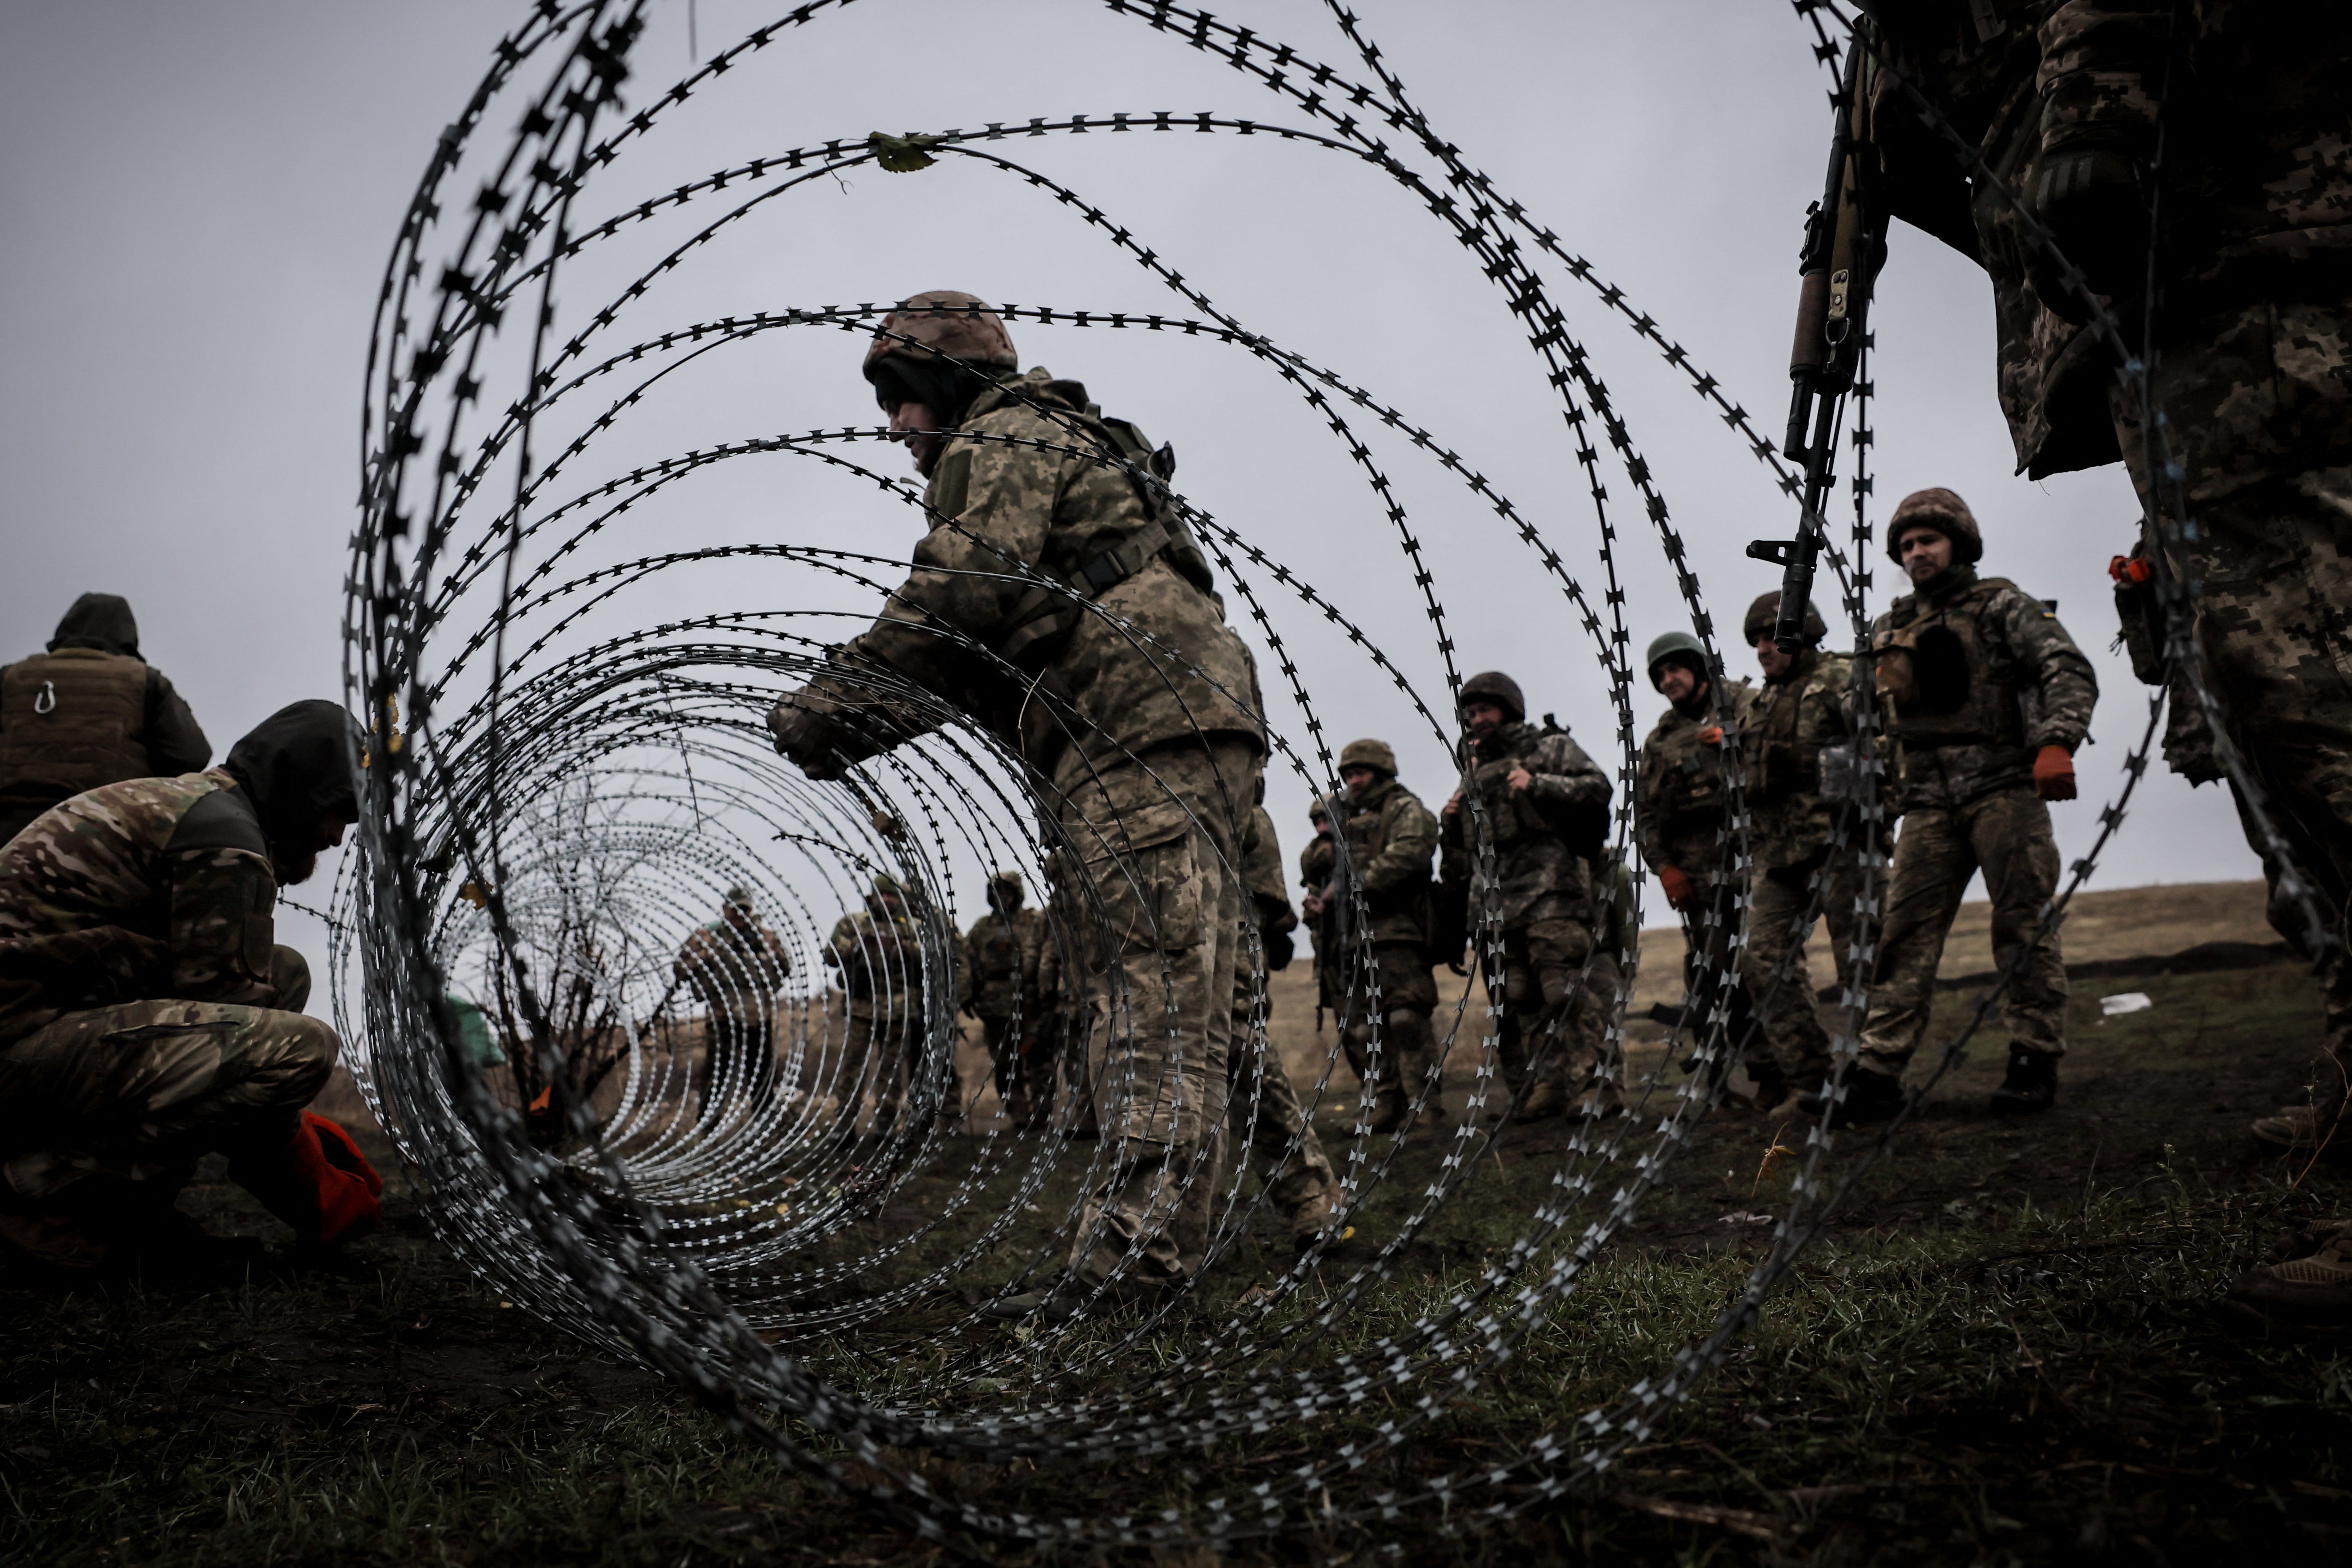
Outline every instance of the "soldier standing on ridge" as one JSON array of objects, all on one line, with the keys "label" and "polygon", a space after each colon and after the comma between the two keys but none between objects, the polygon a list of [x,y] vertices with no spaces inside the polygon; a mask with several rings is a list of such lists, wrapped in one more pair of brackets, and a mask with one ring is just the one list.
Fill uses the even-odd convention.
[{"label": "soldier standing on ridge", "polygon": [[[1431,1016],[1438,1004],[1427,940],[1432,916],[1431,861],[1439,839],[1438,823],[1418,798],[1399,782],[1393,751],[1385,742],[1367,738],[1349,742],[1339,757],[1344,791],[1331,802],[1344,811],[1350,875],[1360,889],[1364,930],[1351,931],[1359,911],[1353,900],[1328,879],[1304,900],[1306,913],[1333,933],[1335,941],[1318,952],[1318,973],[1339,1013],[1342,1042],[1359,1079],[1377,1091],[1369,1131],[1381,1135],[1402,1128],[1437,1065],[1431,1059]],[[1381,1012],[1381,1046],[1376,1084],[1372,1051],[1374,1021],[1369,1003],[1376,995]],[[1433,1100],[1429,1110],[1437,1116],[1444,1114]]]},{"label": "soldier standing on ridge", "polygon": [[1803,918],[1817,891],[1841,985],[1851,984],[1851,951],[1856,914],[1858,851],[1832,844],[1835,807],[1824,795],[1825,758],[1846,761],[1840,789],[1850,791],[1853,756],[1847,705],[1853,659],[1820,650],[1826,629],[1816,607],[1807,605],[1802,647],[1793,655],[1781,650],[1772,636],[1780,595],[1775,589],[1752,603],[1742,626],[1763,670],[1764,683],[1750,698],[1738,738],[1748,789],[1753,862],[1743,963],[1748,991],[1761,1015],[1769,1055],[1755,1054],[1750,1062],[1759,1109],[1774,1110],[1796,1092],[1822,1087],[1832,1068],[1829,1037],[1818,1016],[1805,949],[1811,924]]},{"label": "soldier standing on ridge", "polygon": [[[1495,886],[1481,889],[1466,870],[1447,875],[1449,885],[1471,881],[1473,900],[1490,893],[1500,906],[1502,955],[1478,952],[1490,998],[1500,1004],[1499,1052],[1517,1121],[1530,1122],[1597,1102],[1588,1095],[1605,1063],[1590,1058],[1591,1030],[1580,1018],[1584,1010],[1610,1006],[1598,964],[1586,975],[1599,915],[1591,868],[1605,840],[1611,784],[1607,777],[1565,731],[1528,724],[1518,684],[1502,672],[1488,671],[1464,681],[1458,701],[1465,728],[1469,787],[1476,788],[1495,851]],[[1444,854],[1459,868],[1476,852],[1475,832],[1459,788],[1443,808],[1441,832]],[[1475,901],[1470,912],[1474,931],[1481,911]]]},{"label": "soldier standing on ridge", "polygon": [[105,784],[53,807],[0,849],[0,1241],[56,1267],[89,1268],[146,1254],[199,1251],[205,1238],[172,1205],[205,1152],[228,1154],[228,1173],[312,1246],[362,1233],[376,1219],[382,1183],[342,1129],[303,1110],[328,1079],[340,1047],[332,1029],[304,1014],[310,973],[299,952],[273,942],[272,911],[280,886],[302,882],[358,815],[352,763],[360,743],[356,726],[337,704],[310,700],[281,710],[236,743],[222,769]]},{"label": "soldier standing on ridge", "polygon": [[1089,1006],[1103,1004],[1103,1134],[1116,1142],[1102,1183],[1082,1207],[1064,1281],[990,1304],[992,1315],[1065,1317],[1129,1297],[1162,1299],[1192,1281],[1202,1258],[1171,1231],[1190,1183],[1215,1180],[1213,1133],[1202,1110],[1228,1071],[1234,950],[1242,926],[1241,846],[1266,747],[1247,649],[1227,626],[1205,557],[1165,487],[1173,454],[1153,450],[1130,423],[1104,417],[1081,384],[1036,368],[1022,375],[1003,320],[968,294],[940,291],[915,296],[885,319],[866,354],[866,375],[926,479],[929,532],[915,548],[913,570],[874,622],[769,716],[779,750],[815,778],[827,779],[939,722],[939,704],[960,710],[1020,754],[1040,808],[1086,891]]},{"label": "soldier standing on ridge", "polygon": [[139,658],[137,625],[127,601],[115,595],[83,594],[61,619],[45,652],[0,668],[0,846],[52,805],[91,788],[133,778],[173,777],[203,770],[211,757],[209,742],[166,676]]},{"label": "soldier standing on ridge", "polygon": [[707,1121],[724,1093],[740,1089],[745,1105],[755,1114],[765,1110],[775,1095],[780,1077],[774,1049],[775,1016],[791,963],[779,938],[757,917],[751,890],[740,886],[729,890],[719,920],[695,929],[683,946],[674,967],[674,977],[688,987],[706,1012],[709,1036],[702,1114]]},{"label": "soldier standing on ridge", "polygon": [[[1740,921],[1740,880],[1725,863],[1729,839],[1729,793],[1725,774],[1726,731],[1718,721],[1725,710],[1736,729],[1752,694],[1746,681],[1721,680],[1702,644],[1687,633],[1671,631],[1652,640],[1644,662],[1653,686],[1671,703],[1643,743],[1636,773],[1636,836],[1643,857],[1683,922],[1685,936],[1685,1021],[1694,1038],[1704,1039],[1708,1016],[1717,1005],[1726,1011],[1724,1050],[1743,1047],[1760,1096],[1769,1091],[1769,1066],[1755,1048],[1755,1013],[1730,949]],[[1716,997],[1701,994],[1710,983]]]},{"label": "soldier standing on ridge", "polygon": [[[1937,966],[1969,881],[1981,868],[1991,904],[1993,957],[2002,967],[2042,935],[2006,990],[2002,1016],[2011,1039],[2008,1073],[1990,1100],[1996,1113],[2042,1111],[2053,1104],[2068,988],[2056,932],[2041,933],[2041,915],[2056,889],[2060,867],[2046,802],[2075,798],[2073,753],[2085,740],[2097,691],[2093,668],[2048,606],[2002,578],[1979,578],[1981,532],[1963,500],[1947,489],[1927,489],[1906,497],[1888,521],[1886,545],[1915,587],[1877,619],[1871,633],[1902,822],[1892,861],[1871,1005],[1855,1068],[1845,1075],[1835,1122],[1886,1120],[1902,1103],[1901,1075],[1928,1026]],[[1819,1114],[1823,1099],[1818,1092],[1801,1101],[1808,1114]]]},{"label": "soldier standing on ridge", "polygon": [[1044,912],[1024,907],[1026,889],[1018,871],[1003,870],[990,878],[987,896],[990,908],[965,934],[962,975],[969,993],[962,1010],[981,1023],[1003,1112],[1016,1130],[1032,1130],[1052,1107],[1051,1058],[1044,1052],[1045,1026],[1041,1010],[1039,977],[1047,935]]}]

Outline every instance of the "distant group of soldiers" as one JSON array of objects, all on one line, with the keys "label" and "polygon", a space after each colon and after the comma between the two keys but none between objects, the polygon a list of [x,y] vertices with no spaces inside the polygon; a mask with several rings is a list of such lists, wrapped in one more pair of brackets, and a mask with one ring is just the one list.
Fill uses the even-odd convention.
[{"label": "distant group of soldiers", "polygon": [[[2047,802],[2075,797],[2073,754],[2086,738],[2097,688],[2090,664],[2057,619],[2054,605],[1976,570],[1984,548],[1979,522],[1958,494],[1936,488],[1906,496],[1887,522],[1885,546],[1912,585],[1872,626],[1870,668],[1885,711],[1886,820],[1902,822],[1885,891],[1858,1059],[1831,1105],[1824,1100],[1834,1064],[1804,951],[1814,919],[1827,922],[1840,992],[1853,984],[1862,827],[1838,807],[1860,799],[1855,659],[1822,650],[1827,627],[1810,604],[1795,652],[1776,640],[1777,590],[1756,598],[1742,628],[1761,668],[1761,686],[1728,678],[1688,633],[1666,633],[1646,650],[1650,681],[1671,703],[1643,746],[1636,816],[1642,850],[1685,923],[1687,1017],[1745,1055],[1758,1108],[1831,1114],[1834,1125],[1888,1119],[1902,1105],[1901,1076],[1927,1028],[1937,968],[1966,889],[1980,870],[1990,898],[1993,957],[2012,973],[2002,998],[2011,1057],[1992,1110],[2031,1113],[2054,1103],[2068,992],[2057,931],[2042,930],[2060,868]],[[1731,863],[1735,803],[1746,806],[1748,877]]]}]

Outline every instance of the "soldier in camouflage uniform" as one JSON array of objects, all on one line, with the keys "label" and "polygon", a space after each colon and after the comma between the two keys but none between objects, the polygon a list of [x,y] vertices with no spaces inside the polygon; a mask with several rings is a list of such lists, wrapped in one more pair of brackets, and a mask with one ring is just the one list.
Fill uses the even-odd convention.
[{"label": "soldier in camouflage uniform", "polygon": [[201,772],[210,760],[211,745],[168,678],[139,658],[137,624],[127,601],[114,595],[83,594],[61,619],[45,652],[0,668],[0,844],[5,844],[40,814],[72,795],[117,781]]},{"label": "soldier in camouflage uniform", "polygon": [[[1344,812],[1349,890],[1329,879],[1304,900],[1307,917],[1323,924],[1332,936],[1318,973],[1338,1012],[1342,1043],[1360,1081],[1376,1089],[1369,1131],[1378,1135],[1403,1127],[1438,1067],[1432,1058],[1431,1017],[1438,1000],[1427,942],[1432,917],[1431,865],[1439,837],[1438,824],[1420,800],[1399,782],[1393,750],[1384,742],[1368,739],[1349,742],[1339,757],[1344,791],[1331,801]],[[1374,1064],[1374,996],[1378,998],[1379,1062]],[[1333,850],[1334,878],[1340,862]]]},{"label": "soldier in camouflage uniform", "polygon": [[1971,877],[1981,868],[1992,907],[1993,955],[2005,967],[2033,944],[2002,998],[2011,1052],[2006,1079],[1991,1100],[1996,1112],[2040,1111],[2053,1103],[2068,990],[2057,933],[2041,931],[2041,914],[2056,889],[2060,867],[2046,802],[2075,797],[2072,755],[2086,737],[2096,696],[2095,673],[2049,606],[2003,579],[1978,576],[1981,533],[1965,503],[1949,489],[1929,489],[1905,498],[1886,525],[1887,547],[1916,587],[1874,623],[1872,645],[1894,760],[1891,790],[1900,815],[1868,1019],[1837,1115],[1841,1121],[1884,1120],[1901,1105],[1900,1076],[1928,1026],[1936,973],[1948,933]]},{"label": "soldier in camouflage uniform", "polygon": [[[831,932],[824,958],[839,973],[847,1002],[844,1065],[859,1076],[845,1109],[853,1128],[860,1103],[870,1094],[873,1100],[872,1131],[877,1137],[894,1131],[902,1110],[922,1043],[925,1020],[919,933],[906,911],[904,889],[895,876],[877,874],[865,900],[866,908],[842,915]],[[960,1116],[960,1107],[941,1106],[942,1117]]]},{"label": "soldier in camouflage uniform", "polygon": [[988,890],[989,912],[976,921],[964,938],[962,977],[968,991],[962,1010],[981,1023],[1003,1112],[1016,1129],[1030,1130],[1050,1110],[1052,1061],[1045,1052],[1039,976],[1048,937],[1044,912],[1024,907],[1026,889],[1018,872],[1006,870],[991,877]]},{"label": "soldier in camouflage uniform", "polygon": [[1595,927],[1603,913],[1594,893],[1592,866],[1605,838],[1611,785],[1606,775],[1564,731],[1528,724],[1519,687],[1509,676],[1490,670],[1464,681],[1459,700],[1465,727],[1468,786],[1475,789],[1495,851],[1494,880],[1483,886],[1465,865],[1476,854],[1477,836],[1459,788],[1442,812],[1441,840],[1450,883],[1470,882],[1473,929],[1488,898],[1500,907],[1500,954],[1482,948],[1479,956],[1491,1005],[1499,1005],[1499,1063],[1515,1102],[1514,1120],[1534,1121],[1578,1109],[1605,1111],[1605,1099],[1589,1098],[1614,1067],[1592,1055],[1593,1030],[1584,1013],[1610,1006],[1617,989],[1612,967],[1595,957]]},{"label": "soldier in camouflage uniform", "polygon": [[238,742],[220,770],[101,785],[50,809],[0,850],[0,1238],[52,1264],[87,1267],[186,1239],[171,1205],[204,1152],[228,1153],[231,1173],[310,1244],[331,1242],[372,1224],[381,1184],[342,1131],[301,1110],[325,1083],[339,1049],[333,1031],[301,1013],[310,981],[300,955],[273,942],[272,911],[280,885],[301,881],[357,815],[351,769],[357,731],[338,705],[310,701],[283,710]]},{"label": "soldier in camouflage uniform", "polygon": [[[1301,849],[1298,864],[1304,900],[1315,899],[1330,884],[1338,863],[1328,797],[1318,795],[1311,801],[1308,815],[1313,836]],[[1307,926],[1314,953],[1318,1005],[1317,1033],[1320,1034],[1324,1014],[1336,1012],[1344,979],[1337,956],[1336,908],[1324,908],[1310,916]]]},{"label": "soldier in camouflage uniform", "polygon": [[1743,968],[1748,989],[1760,1009],[1769,1058],[1751,1061],[1759,1109],[1775,1109],[1795,1090],[1822,1086],[1832,1068],[1829,1037],[1817,1013],[1805,949],[1811,926],[1806,910],[1815,899],[1827,923],[1840,984],[1849,984],[1858,890],[1857,852],[1833,843],[1835,807],[1823,798],[1824,752],[1842,747],[1851,758],[1852,725],[1847,708],[1854,661],[1820,649],[1827,630],[1815,606],[1807,605],[1801,646],[1794,655],[1782,650],[1773,637],[1780,597],[1777,589],[1758,597],[1746,615],[1743,630],[1763,669],[1764,683],[1751,695],[1738,736],[1750,813],[1752,862]]},{"label": "soldier in camouflage uniform", "polygon": [[[1965,18],[1958,9],[1879,10],[1885,55],[1981,153],[2006,192],[1969,171],[1893,81],[1874,96],[1872,129],[1892,210],[1982,263],[1993,285],[2000,339],[2000,389],[2023,473],[2034,478],[2125,459],[2143,497],[2166,461],[2179,465],[2158,506],[2185,502],[2197,528],[2173,571],[2195,580],[2197,650],[2231,733],[2324,911],[2339,924],[2352,889],[2352,584],[2342,521],[2352,501],[2352,300],[2342,258],[2352,250],[2352,166],[2345,132],[2352,79],[2352,8],[2205,0],[2194,6],[2039,0]],[[2083,324],[2087,313],[2021,223],[2011,196],[2022,197],[2132,335],[2142,330],[2151,256],[2158,291],[2154,342],[2139,346],[2168,426],[2166,448],[2150,459],[2135,389],[2116,383],[2111,354]],[[2339,945],[2326,970],[2327,1067],[2314,1101],[2262,1131],[2305,1151],[2331,1137],[2352,1081],[2352,972]],[[2352,1244],[2339,1236],[2323,1254],[2248,1277],[2239,1294],[2256,1308],[2352,1315]]]},{"label": "soldier in camouflage uniform", "polygon": [[[885,320],[868,352],[865,372],[929,484],[923,500],[930,528],[879,618],[769,717],[779,750],[820,780],[935,726],[950,710],[992,731],[1018,755],[1086,899],[1076,930],[1087,938],[1089,1005],[1102,1009],[1104,1133],[1118,1141],[1103,1184],[1084,1206],[1070,1258],[1070,1289],[1051,1296],[1052,1311],[1081,1310],[1115,1275],[1147,1292],[1187,1285],[1202,1261],[1168,1233],[1188,1183],[1213,1177],[1206,1090],[1227,1074],[1234,950],[1242,920],[1241,842],[1266,751],[1253,669],[1244,645],[1227,626],[1205,558],[1165,486],[1174,458],[1095,407],[1083,385],[1036,368],[1022,375],[1003,321],[969,295],[942,291],[913,297]],[[1019,1314],[1048,1305],[1034,1291],[992,1309]]]},{"label": "soldier in camouflage uniform", "polygon": [[721,1102],[740,1093],[741,1103],[756,1113],[772,1102],[780,1082],[774,1043],[776,1011],[792,966],[779,938],[758,918],[749,889],[730,889],[718,921],[698,927],[684,944],[674,966],[674,977],[689,990],[705,1010],[709,1034],[702,1110],[707,1120]]},{"label": "soldier in camouflage uniform", "polygon": [[1724,679],[1696,637],[1673,631],[1652,640],[1644,662],[1652,684],[1670,703],[1641,747],[1635,783],[1636,836],[1642,853],[1682,921],[1685,932],[1685,1021],[1701,1041],[1714,1031],[1713,1014],[1720,1008],[1726,1053],[1712,1069],[1718,1075],[1730,1047],[1741,1048],[1761,1094],[1770,1091],[1769,1065],[1756,1050],[1756,1022],[1751,1002],[1730,949],[1740,926],[1741,879],[1728,864],[1730,793],[1725,773],[1727,723],[1735,734],[1752,693],[1747,682]]}]

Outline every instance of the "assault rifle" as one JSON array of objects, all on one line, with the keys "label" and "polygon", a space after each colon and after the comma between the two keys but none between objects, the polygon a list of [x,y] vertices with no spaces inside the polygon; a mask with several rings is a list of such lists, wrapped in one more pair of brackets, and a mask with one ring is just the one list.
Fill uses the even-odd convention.
[{"label": "assault rifle", "polygon": [[1832,97],[1833,126],[1823,197],[1808,210],[1801,262],[1801,289],[1790,371],[1792,395],[1781,455],[1804,465],[1798,538],[1750,542],[1747,555],[1783,566],[1785,573],[1773,637],[1784,652],[1799,648],[1820,551],[1824,543],[1821,511],[1832,483],[1836,433],[1844,398],[1854,387],[1862,352],[1867,342],[1866,317],[1872,282],[1885,254],[1883,216],[1868,205],[1863,68],[1866,36],[1859,27],[1850,44],[1839,89]]}]

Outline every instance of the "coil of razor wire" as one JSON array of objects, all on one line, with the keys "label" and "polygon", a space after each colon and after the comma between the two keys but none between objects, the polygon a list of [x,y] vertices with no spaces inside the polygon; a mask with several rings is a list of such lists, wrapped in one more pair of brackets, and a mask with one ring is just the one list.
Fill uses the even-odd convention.
[{"label": "coil of razor wire", "polygon": [[[635,165],[682,104],[742,85],[848,0],[816,0],[749,33],[663,90],[638,80],[645,4],[541,0],[439,142],[404,223],[379,300],[363,416],[362,512],[348,589],[346,689],[378,734],[354,865],[337,889],[338,1011],[364,1093],[401,1151],[436,1234],[519,1307],[665,1373],[755,1442],[926,1539],[1111,1545],[1231,1538],[1316,1521],[1470,1531],[1563,1494],[1647,1436],[1753,1319],[1860,1173],[1825,1173],[1835,1139],[1817,1126],[1768,1256],[1708,1332],[1487,1469],[1413,1476],[1335,1505],[1331,1484],[1384,1462],[1550,1325],[1709,1111],[1743,1048],[1720,1005],[1697,1008],[1687,1043],[1710,1068],[1676,1087],[1626,1083],[1634,1114],[1578,1128],[1511,1247],[1365,1352],[1327,1352],[1329,1330],[1387,1292],[1408,1250],[1503,1141],[1499,998],[1470,985],[1433,1022],[1433,1055],[1472,1064],[1466,1114],[1441,1123],[1434,1079],[1417,1088],[1404,1130],[1351,1138],[1338,1165],[1340,1215],[1272,1285],[1220,1315],[1192,1312],[1193,1290],[1129,1317],[998,1328],[982,1310],[1045,1278],[1088,1227],[1087,1196],[1123,1159],[1119,1137],[1077,1138],[1085,1107],[1149,1094],[1131,1050],[1168,955],[1136,956],[1117,922],[1132,892],[1049,810],[1005,733],[893,669],[841,651],[906,574],[904,559],[811,543],[671,537],[685,495],[735,474],[856,486],[983,551],[992,576],[1063,595],[1130,658],[1246,712],[1267,731],[1269,772],[1320,793],[1337,772],[1314,697],[1327,681],[1394,688],[1396,718],[1459,755],[1457,632],[1388,453],[1431,465],[1536,564],[1609,689],[1615,731],[1611,857],[1631,857],[1635,689],[1612,481],[1628,486],[1710,658],[1717,652],[1698,574],[1651,468],[1554,291],[1565,278],[1683,376],[1781,492],[1798,480],[1681,343],[1440,137],[1351,14],[1331,7],[1365,80],[1202,12],[1150,0],[1110,0],[1110,11],[1234,68],[1301,121],[1114,110],[778,150],[630,199]],[[941,516],[869,454],[897,455],[887,430],[852,425],[676,446],[655,416],[751,350],[816,335],[845,347],[884,332],[890,305],[789,303],[709,321],[665,315],[663,285],[838,174],[908,151],[1003,180],[1075,215],[1152,288],[1150,308],[994,303],[1016,330],[1181,333],[1283,384],[1332,437],[1411,574],[1430,643],[1367,621],[1261,540],[1034,399],[1056,437],[963,437],[1113,469],[1184,521],[1256,649],[1264,690],[1220,682],[1155,636]],[[1559,406],[1591,509],[1589,524],[1520,506],[1428,425],[1214,302],[1157,236],[1000,144],[1103,132],[1250,137],[1343,157],[1383,176],[1449,231],[1513,317]],[[1037,1090],[1048,1125],[982,1118],[958,1070],[961,910],[1003,869],[1045,896],[1046,961],[1088,998]],[[1394,1415],[1274,1481],[1201,1493],[1181,1512],[1044,1517],[981,1507],[931,1479],[919,1458],[1107,1463],[1370,1410]],[[889,714],[901,743],[833,781],[814,782],[774,754],[763,716],[781,695],[823,676]],[[1204,1279],[1241,1253],[1302,1142],[1294,1135],[1255,1186],[1206,1156],[1164,1174],[1206,1216]],[[1854,956],[1874,949],[1888,836],[1865,680],[1862,787],[1834,829],[1864,869]],[[1342,978],[1371,1058],[1352,1094],[1335,1085],[1336,1047],[1300,1100],[1364,1124],[1387,1039],[1368,943],[1355,943]],[[1273,1072],[1263,932],[1242,934],[1234,1094],[1247,1107]],[[1336,1253],[1343,1220],[1395,1184],[1407,1136],[1438,1124],[1444,1156],[1367,1257]],[[1858,647],[1868,641],[1867,377],[1854,416],[1853,558],[1829,552]],[[1475,953],[1500,954],[1495,826],[1468,789]],[[1742,919],[1748,815],[1734,758],[1728,878]],[[1003,656],[940,623],[924,627],[978,673],[1017,677]],[[1869,996],[1861,977],[1842,996],[1838,1054],[1851,1059]],[[1344,921],[1370,913],[1345,835],[1336,837]],[[1832,65],[1853,22],[1800,0]],[[1201,870],[1250,908],[1233,854]],[[1606,1029],[1622,1047],[1633,954]],[[1728,976],[1703,963],[1693,996],[1718,995]],[[1045,697],[1047,721],[1083,729],[1076,708]],[[1570,566],[1589,550],[1597,593]]]}]

